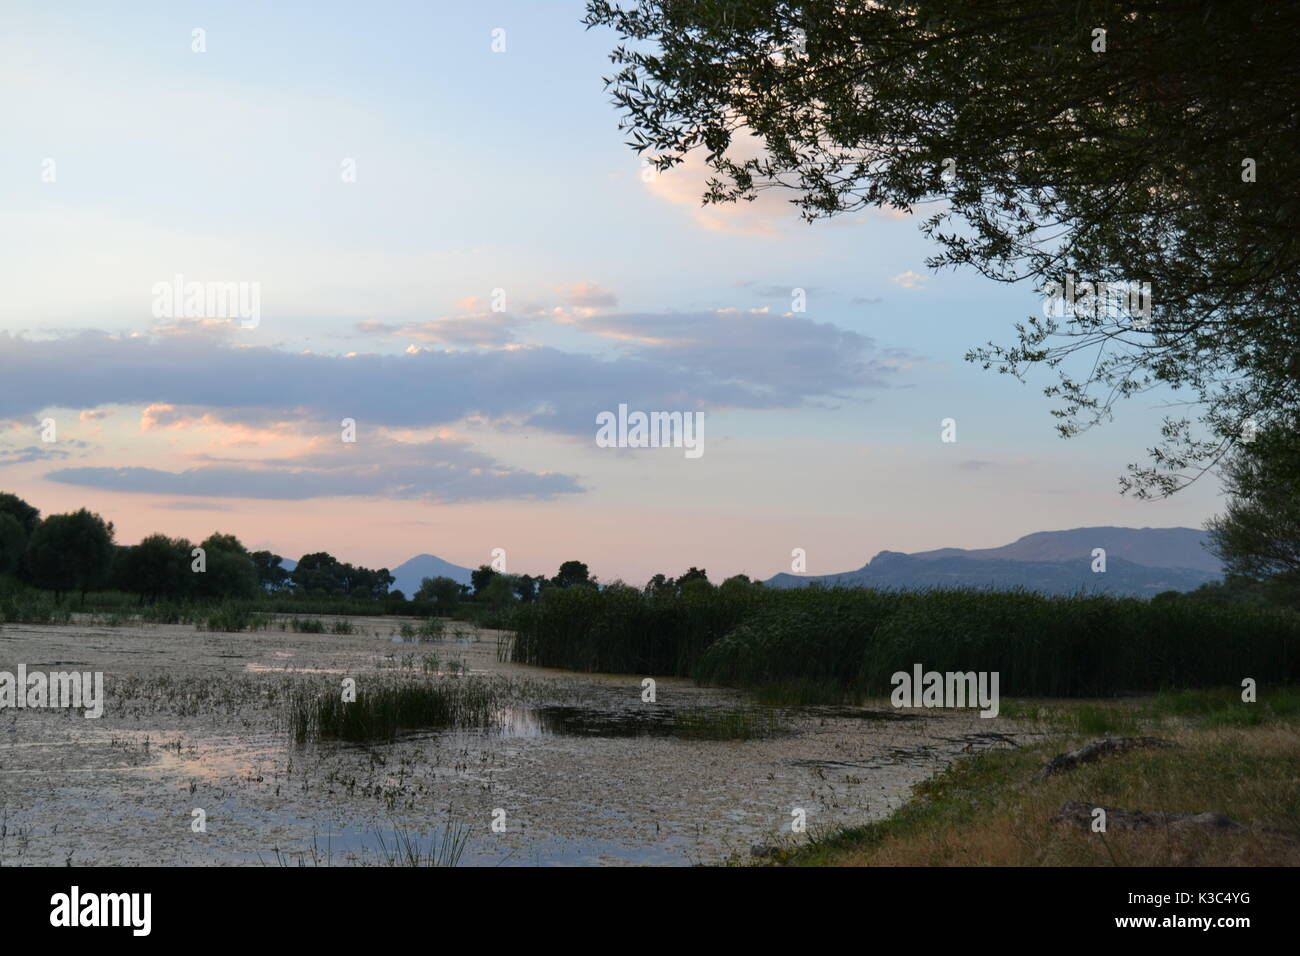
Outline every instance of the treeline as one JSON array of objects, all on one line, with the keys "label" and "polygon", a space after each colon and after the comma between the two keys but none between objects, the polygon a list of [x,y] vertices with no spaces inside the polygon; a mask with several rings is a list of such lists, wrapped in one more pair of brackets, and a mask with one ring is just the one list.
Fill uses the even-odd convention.
[{"label": "treeline", "polygon": [[[555,576],[512,575],[500,572],[488,565],[481,565],[471,573],[471,584],[463,585],[448,577],[425,578],[413,599],[419,602],[430,602],[442,613],[454,614],[463,609],[466,602],[473,602],[473,616],[479,623],[489,627],[507,627],[518,609],[535,604],[549,591],[618,589],[626,586],[620,581],[602,584],[582,561],[571,560],[562,563]],[[657,573],[647,586],[650,590],[671,591],[696,581],[708,582],[705,571],[693,567],[676,580]]]},{"label": "treeline", "polygon": [[133,546],[116,545],[114,524],[85,509],[41,518],[39,510],[12,493],[0,492],[0,576],[10,576],[25,584],[53,592],[59,601],[67,593],[80,593],[82,600],[91,591],[112,590],[138,595],[139,603],[240,600],[276,593],[368,599],[387,598],[394,579],[387,569],[374,570],[342,562],[323,551],[304,555],[292,572],[283,567],[283,558],[266,551],[251,552],[233,535],[217,532],[198,543],[154,533]]},{"label": "treeline", "polygon": [[[501,626],[516,605],[535,603],[546,590],[601,587],[584,562],[565,561],[554,576],[508,575],[484,564],[472,572],[469,586],[447,577],[425,578],[414,596],[391,589],[396,580],[387,568],[372,569],[343,562],[323,550],[303,555],[292,570],[285,567],[283,557],[264,550],[251,552],[233,535],[216,532],[196,544],[184,538],[154,533],[133,546],[116,545],[114,524],[85,509],[41,518],[39,510],[13,493],[0,492],[0,577],[53,593],[57,603],[68,593],[79,594],[84,605],[88,593],[112,591],[134,596],[140,605],[256,600],[270,609],[298,610],[306,599],[322,599],[311,606],[355,613],[391,612],[414,600],[413,613],[464,614],[491,626]],[[705,575],[693,568],[682,580]],[[673,583],[659,574],[659,586]],[[101,593],[99,604],[113,597]]]},{"label": "treeline", "polygon": [[449,610],[470,599],[491,607],[507,607],[516,601],[535,602],[546,588],[589,587],[599,586],[584,562],[565,561],[555,576],[512,575],[501,572],[489,565],[482,565],[472,571],[470,585],[465,585],[445,576],[425,577],[413,598],[419,601],[430,601],[438,606]]}]

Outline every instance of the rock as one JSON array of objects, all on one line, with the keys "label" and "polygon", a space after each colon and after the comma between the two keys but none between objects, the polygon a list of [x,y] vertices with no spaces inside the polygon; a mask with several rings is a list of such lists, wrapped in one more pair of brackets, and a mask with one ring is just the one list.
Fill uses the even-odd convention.
[{"label": "rock", "polygon": [[1211,812],[1192,814],[1161,811],[1129,810],[1077,801],[1072,801],[1065,804],[1053,819],[1054,823],[1074,825],[1083,829],[1091,829],[1094,811],[1101,808],[1106,813],[1106,830],[1149,830],[1163,828],[1177,831],[1193,829],[1232,831],[1246,829],[1246,825],[1238,822],[1225,815]]},{"label": "rock", "polygon": [[757,857],[772,858],[776,857],[780,851],[778,847],[771,845],[756,844],[751,846],[751,856]]},{"label": "rock", "polygon": [[1178,746],[1175,742],[1153,737],[1107,737],[1092,742],[1074,751],[1058,755],[1046,764],[1042,773],[1043,777],[1073,769],[1080,764],[1094,761],[1105,755],[1123,753],[1133,749],[1144,748],[1173,748]]}]

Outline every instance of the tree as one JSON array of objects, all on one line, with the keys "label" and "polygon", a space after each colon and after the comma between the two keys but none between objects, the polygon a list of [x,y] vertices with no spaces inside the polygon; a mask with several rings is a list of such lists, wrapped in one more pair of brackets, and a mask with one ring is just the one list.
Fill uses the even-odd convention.
[{"label": "tree", "polygon": [[497,576],[498,572],[489,565],[480,565],[480,566],[471,572],[471,583],[476,597],[485,590],[492,580]]},{"label": "tree", "polygon": [[114,561],[113,577],[116,588],[138,594],[142,603],[147,599],[151,604],[162,598],[172,600],[181,599],[196,590],[195,576],[191,570],[192,542],[182,538],[172,539],[162,534],[155,534],[142,539],[138,545],[119,549]]},{"label": "tree", "polygon": [[388,590],[395,581],[395,577],[385,568],[374,570],[362,567],[353,569],[351,565],[346,565],[351,571],[349,577],[352,585],[347,592],[351,595],[358,595],[374,600],[382,599],[388,594]]},{"label": "tree", "polygon": [[264,550],[253,552],[250,556],[253,562],[260,586],[266,591],[275,592],[281,591],[287,588],[290,582],[290,574],[283,566],[283,557]]},{"label": "tree", "polygon": [[1254,579],[1280,577],[1294,584],[1300,584],[1300,446],[1293,429],[1275,429],[1258,435],[1254,442],[1241,446],[1223,469],[1228,500],[1225,514],[1208,521],[1212,549],[1224,563],[1227,573]]},{"label": "tree", "polygon": [[702,581],[707,584],[708,580],[706,571],[693,566],[676,581],[679,588],[688,584],[694,581]]},{"label": "tree", "polygon": [[246,549],[234,535],[214,533],[198,545],[205,551],[206,570],[194,574],[195,591],[199,596],[214,599],[251,598],[258,594],[259,586],[256,565]]},{"label": "tree", "polygon": [[245,556],[250,554],[235,535],[215,532],[199,545],[209,552],[218,551]]},{"label": "tree", "polygon": [[1016,343],[972,348],[970,361],[1022,378],[1038,366],[1051,370],[1058,431],[1067,437],[1110,418],[1118,402],[1161,385],[1186,392],[1188,411],[1168,417],[1146,466],[1131,464],[1121,486],[1139,496],[1171,494],[1199,476],[1240,443],[1243,421],[1253,416],[1262,428],[1300,408],[1300,192],[1291,187],[1300,171],[1300,73],[1294,67],[1300,5],[1284,4],[986,0],[891,0],[847,4],[834,0],[722,0],[707,2],[589,0],[586,24],[613,28],[624,41],[611,55],[619,71],[606,80],[634,148],[666,171],[699,149],[713,174],[702,199],[710,204],[754,199],[761,190],[784,187],[807,220],[875,207],[927,213],[920,226],[939,246],[931,267],[969,267],[999,282],[1030,281],[1045,294],[1076,281],[1150,283],[1149,310],[1082,307],[1030,318],[1016,327]]},{"label": "tree", "polygon": [[661,597],[675,597],[683,593],[686,588],[711,588],[712,584],[708,580],[706,571],[692,566],[689,570],[676,579],[666,576],[661,573],[654,575],[647,583],[644,590],[652,596]]},{"label": "tree", "polygon": [[370,599],[381,599],[396,579],[386,568],[375,570],[342,562],[325,552],[318,552],[302,556],[295,569],[289,576],[294,588],[298,592],[362,597]]},{"label": "tree", "polygon": [[653,596],[672,596],[676,594],[676,583],[673,579],[668,577],[661,573],[657,573],[648,581],[644,591]]},{"label": "tree", "polygon": [[109,577],[113,555],[114,526],[84,508],[70,514],[52,515],[41,522],[30,537],[25,559],[34,584],[55,592],[58,601],[66,591],[80,591],[83,603],[86,592],[102,585]]},{"label": "tree", "polygon": [[301,593],[334,594],[342,593],[343,589],[344,568],[337,559],[325,552],[317,552],[302,556],[290,575],[294,588]]},{"label": "tree", "polygon": [[448,611],[458,603],[461,596],[462,586],[453,579],[443,576],[423,578],[420,586],[413,599],[417,601],[431,601],[439,611]]},{"label": "tree", "polygon": [[532,603],[538,600],[542,586],[545,584],[545,578],[541,576],[535,577],[526,574],[514,577],[514,585],[515,593],[522,602]]},{"label": "tree", "polygon": [[23,529],[25,536],[29,537],[35,530],[40,521],[39,510],[14,494],[6,492],[0,492],[0,514],[7,514],[13,517]]},{"label": "tree", "polygon": [[745,574],[738,574],[725,579],[719,587],[720,593],[724,595],[739,595],[748,593],[763,588],[762,583],[753,581]]},{"label": "tree", "polygon": [[557,574],[551,581],[552,586],[560,588],[589,585],[594,584],[586,564],[578,561],[566,561],[561,565]]},{"label": "tree", "polygon": [[514,583],[510,575],[494,573],[484,588],[475,590],[475,602],[480,604],[484,612],[483,622],[488,626],[501,626],[505,621],[504,613],[515,603]]},{"label": "tree", "polygon": [[27,545],[28,535],[22,524],[12,514],[0,512],[0,575],[11,575],[16,573]]}]

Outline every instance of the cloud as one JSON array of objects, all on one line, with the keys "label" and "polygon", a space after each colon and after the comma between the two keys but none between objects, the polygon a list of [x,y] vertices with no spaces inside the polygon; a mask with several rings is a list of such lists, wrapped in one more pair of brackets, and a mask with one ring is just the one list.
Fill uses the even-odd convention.
[{"label": "cloud", "polygon": [[896,373],[896,360],[877,352],[872,339],[834,325],[788,315],[721,310],[711,313],[661,314],[624,314],[598,317],[581,322],[582,330],[627,342],[630,355],[670,368],[687,381],[707,381],[713,393],[729,393],[730,403],[740,407],[764,408],[797,406],[815,397],[842,396],[857,389],[889,387]]},{"label": "cloud", "polygon": [[467,296],[457,303],[469,311],[464,315],[441,317],[421,322],[400,324],[369,320],[357,323],[356,328],[362,334],[391,336],[425,344],[456,347],[505,348],[518,344],[516,333],[524,323],[548,318],[560,324],[569,324],[617,305],[617,296],[593,282],[583,281],[555,288],[554,292],[563,305],[549,310],[538,303],[525,304],[518,314],[489,311],[479,296]]},{"label": "cloud", "polygon": [[581,309],[591,309],[612,308],[617,305],[617,297],[611,292],[600,287],[595,283],[584,281],[556,289],[557,293],[565,304]]},{"label": "cloud", "polygon": [[546,346],[454,351],[416,349],[404,354],[331,355],[244,344],[201,336],[115,336],[93,331],[41,340],[0,334],[0,407],[14,417],[53,407],[92,409],[111,404],[150,407],[149,426],[173,428],[200,409],[208,421],[259,429],[301,423],[302,435],[353,417],[361,427],[419,428],[453,424],[468,419],[507,422],[571,434],[590,433],[596,413],[626,402],[653,409],[796,407],[856,390],[890,387],[899,376],[899,358],[879,352],[870,339],[827,323],[786,316],[706,312],[663,314],[607,314],[573,320],[579,330],[611,340],[611,355],[573,353]]},{"label": "cloud", "polygon": [[789,202],[796,194],[789,189],[761,189],[753,201],[704,205],[702,199],[708,191],[708,182],[719,175],[708,166],[702,150],[689,154],[680,164],[664,172],[643,168],[643,181],[652,194],[668,203],[693,209],[693,221],[705,230],[768,238],[780,238],[783,229],[799,222],[799,210]]},{"label": "cloud", "polygon": [[117,492],[207,497],[300,500],[324,497],[379,497],[448,503],[516,498],[543,499],[584,491],[574,477],[557,473],[531,472],[504,466],[462,442],[438,439],[413,444],[359,432],[357,443],[322,443],[315,452],[289,458],[262,460],[229,460],[178,471],[136,466],[66,468],[46,474],[47,480]]},{"label": "cloud", "polygon": [[[711,231],[776,239],[807,227],[801,208],[795,203],[804,193],[800,188],[756,179],[757,186],[752,200],[704,204],[710,181],[716,179],[730,186],[730,176],[718,172],[708,165],[705,148],[697,148],[671,169],[662,172],[643,165],[641,170],[642,180],[648,190],[658,198],[672,204],[692,209],[694,222],[701,228]],[[827,223],[832,228],[884,220],[906,220],[910,214],[901,210],[873,206],[856,214],[833,217]],[[738,130],[734,135],[726,157],[738,163],[764,155],[766,151],[763,141],[748,131]]]},{"label": "cloud", "polygon": [[162,429],[177,430],[185,427],[187,420],[185,414],[177,410],[173,405],[165,403],[152,403],[142,411],[139,429],[144,432]]},{"label": "cloud", "polygon": [[791,299],[796,288],[801,288],[806,296],[810,297],[816,294],[820,294],[822,290],[815,287],[803,287],[795,285],[785,286],[770,285],[755,291],[756,296],[770,298]]},{"label": "cloud", "polygon": [[521,324],[521,320],[505,313],[480,312],[464,316],[447,317],[404,325],[388,324],[371,320],[357,323],[357,330],[366,334],[388,335],[430,344],[478,347],[499,347],[515,342],[515,330]]},{"label": "cloud", "polygon": [[238,320],[222,318],[198,319],[178,318],[165,324],[155,325],[148,334],[155,337],[194,337],[215,340],[230,340],[237,336],[241,327]]},{"label": "cloud", "polygon": [[930,277],[909,270],[892,277],[890,281],[899,286],[906,289],[916,289],[918,290],[925,289]]},{"label": "cloud", "polygon": [[0,449],[0,467],[22,464],[37,461],[45,461],[62,460],[71,457],[71,453],[61,448],[48,446],[29,446],[24,448],[10,449]]}]

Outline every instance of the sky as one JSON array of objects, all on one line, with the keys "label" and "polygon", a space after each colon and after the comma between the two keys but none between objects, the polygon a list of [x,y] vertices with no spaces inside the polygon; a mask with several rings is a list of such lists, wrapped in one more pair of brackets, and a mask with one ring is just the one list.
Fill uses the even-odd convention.
[{"label": "sky", "polygon": [[[777,191],[736,207],[701,206],[702,163],[656,174],[627,146],[604,84],[615,35],[582,27],[583,3],[564,0],[472,3],[24,3],[0,0],[0,209],[0,484],[50,515],[86,507],[111,520],[122,545],[156,532],[199,540],[217,529],[289,558],[323,549],[350,563],[391,567],[423,552],[472,568],[504,548],[508,572],[552,574],[563,560],[584,560],[599,578],[637,582],[702,566],[713,579],[789,571],[796,547],[813,575],[859,568],[881,550],[997,547],[1030,532],[1098,525],[1199,527],[1223,505],[1212,476],[1164,502],[1121,497],[1117,478],[1153,444],[1172,394],[1150,393],[1122,403],[1114,421],[1068,441],[1056,435],[1044,370],[1021,383],[963,360],[969,348],[1014,340],[1013,324],[1043,309],[1035,289],[925,267],[934,250],[913,217],[879,210],[807,224]],[[597,415],[629,411],[703,413],[702,449],[607,447],[597,441]],[[185,284],[236,293],[187,310]]]}]

